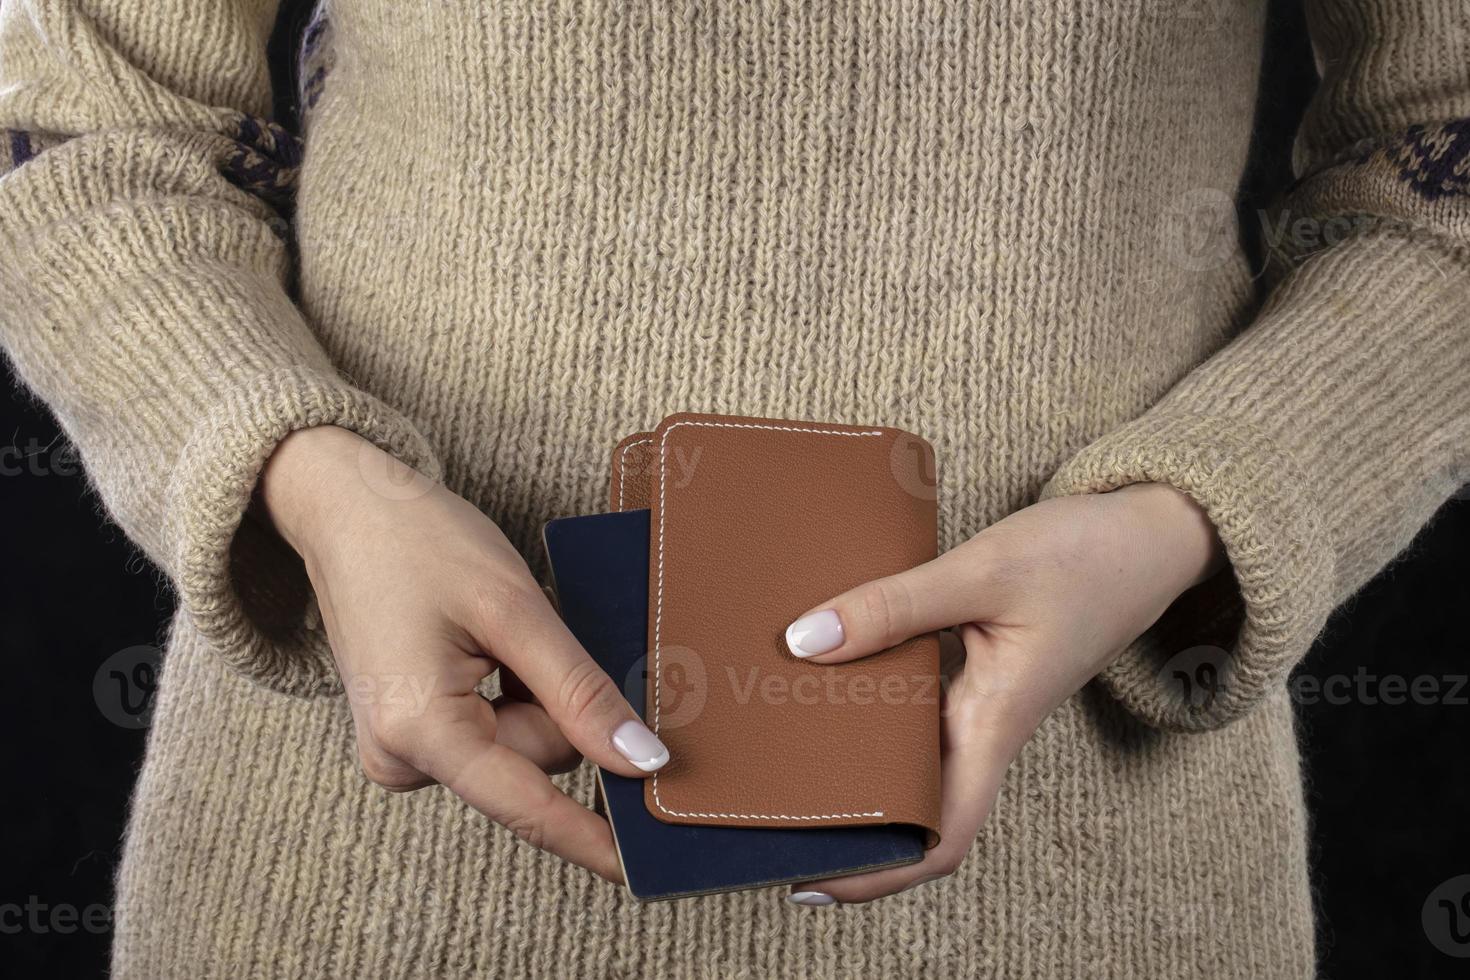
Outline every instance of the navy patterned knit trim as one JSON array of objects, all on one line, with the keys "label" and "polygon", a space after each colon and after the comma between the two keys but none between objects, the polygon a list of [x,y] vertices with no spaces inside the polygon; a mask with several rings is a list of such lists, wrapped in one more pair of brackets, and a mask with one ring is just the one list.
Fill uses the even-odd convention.
[{"label": "navy patterned knit trim", "polygon": [[[303,152],[302,141],[279,124],[256,117],[240,116],[232,134],[227,135],[228,145],[218,162],[218,170],[232,184],[266,202],[283,215],[288,213]],[[64,136],[3,128],[0,132],[0,175],[19,168],[48,149],[67,141]]]},{"label": "navy patterned knit trim", "polygon": [[1470,117],[1434,126],[1415,125],[1409,128],[1398,140],[1384,148],[1387,156],[1398,169],[1398,176],[1425,200],[1434,201],[1450,196],[1470,195]]},{"label": "navy patterned knit trim", "polygon": [[289,220],[292,208],[294,191],[303,153],[302,141],[279,124],[256,117],[241,117],[232,138],[232,144],[219,163],[220,173],[234,185],[266,202],[285,220]]},{"label": "navy patterned knit trim", "polygon": [[10,153],[10,168],[17,168],[32,159],[35,153],[30,134],[22,130],[6,130]]},{"label": "navy patterned knit trim", "polygon": [[324,83],[333,63],[330,40],[331,24],[326,0],[321,0],[315,7],[302,34],[297,61],[298,90],[296,94],[300,114],[304,123],[305,116],[317,103],[324,89]]},{"label": "navy patterned knit trim", "polygon": [[68,137],[44,132],[7,129],[0,129],[0,176],[8,173],[20,167],[49,149],[67,141]]}]

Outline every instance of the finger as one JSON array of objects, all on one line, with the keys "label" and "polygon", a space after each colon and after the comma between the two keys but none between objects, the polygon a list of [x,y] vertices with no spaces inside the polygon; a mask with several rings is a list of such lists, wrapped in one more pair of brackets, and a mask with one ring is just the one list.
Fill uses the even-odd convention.
[{"label": "finger", "polygon": [[793,655],[822,664],[840,663],[880,652],[912,637],[965,622],[983,619],[999,610],[985,587],[987,577],[983,546],[975,539],[929,562],[907,571],[865,583],[805,613],[786,629],[786,643]]},{"label": "finger", "polygon": [[590,760],[607,769],[629,777],[641,777],[665,765],[670,757],[665,746],[640,720],[610,677],[594,662],[554,612],[539,588],[513,586],[477,594],[478,607],[470,613],[470,627],[475,640],[512,670],[574,746]]},{"label": "finger", "polygon": [[[539,706],[502,697],[490,702],[495,714],[495,741],[528,759],[548,774],[567,773],[579,764],[582,756],[565,738],[555,724]],[[359,759],[365,775],[373,782],[393,792],[406,792],[432,785],[436,782],[411,765],[395,757],[380,746],[375,738],[358,734]]]},{"label": "finger", "polygon": [[374,739],[359,734],[357,739],[359,763],[365,778],[392,793],[405,793],[433,785],[435,781],[411,765],[391,755],[378,745]]},{"label": "finger", "polygon": [[409,752],[409,761],[481,812],[532,845],[588,869],[611,882],[623,881],[609,824],[561,792],[535,763],[496,740],[496,721],[490,705],[480,697],[467,694],[426,721],[426,727]]},{"label": "finger", "polygon": [[568,740],[548,714],[538,705],[502,696],[491,703],[496,715],[495,741],[530,760],[544,771],[553,774],[568,772],[576,768],[582,756]]},{"label": "finger", "polygon": [[[892,895],[953,873],[959,866],[990,813],[1013,754],[1011,747],[1017,740],[986,725],[978,724],[975,715],[980,702],[960,671],[950,689],[950,700],[962,702],[948,706],[944,717],[946,750],[941,767],[942,799],[940,821],[940,842],[916,864],[857,875],[817,881],[794,888],[787,900],[805,906],[860,903]],[[979,642],[978,632],[971,627],[963,631],[968,642]]]}]

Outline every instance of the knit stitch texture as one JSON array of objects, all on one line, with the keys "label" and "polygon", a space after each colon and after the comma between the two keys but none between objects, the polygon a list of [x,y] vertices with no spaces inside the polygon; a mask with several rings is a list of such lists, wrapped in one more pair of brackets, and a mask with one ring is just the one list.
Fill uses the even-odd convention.
[{"label": "knit stitch texture", "polygon": [[[181,598],[117,884],[117,977],[735,976],[1282,977],[1314,971],[1305,818],[1286,677],[1334,607],[1395,556],[1470,471],[1470,194],[1470,9],[1460,0],[1306,0],[1325,80],[1296,140],[1297,181],[1266,224],[1271,265],[1265,303],[1238,237],[1233,199],[1247,160],[1266,17],[1263,0],[1178,4],[1142,0],[528,3],[334,1],[312,21],[300,73],[305,143],[271,122],[266,42],[278,12],[271,0],[3,0],[0,11],[0,287],[4,343],[18,376],[56,411],[114,521],[167,573]],[[766,891],[647,907],[502,833],[441,788],[394,796],[367,783],[357,767],[352,728],[300,564],[249,510],[260,466],[285,433],[319,423],[351,428],[480,505],[540,570],[539,527],[549,518],[604,509],[610,449],[622,436],[684,409],[902,427],[928,437],[939,455],[942,544],[949,547],[1036,498],[1162,480],[1197,498],[1221,532],[1231,571],[1188,595],[1099,679],[1049,717],[1008,774],[995,812],[957,875],[869,906],[804,913]],[[564,783],[590,802],[586,769]]]}]

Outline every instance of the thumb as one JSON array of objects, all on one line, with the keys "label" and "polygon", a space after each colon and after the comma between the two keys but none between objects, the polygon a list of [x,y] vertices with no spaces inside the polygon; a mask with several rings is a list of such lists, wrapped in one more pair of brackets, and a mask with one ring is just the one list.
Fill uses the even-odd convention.
[{"label": "thumb", "polygon": [[841,663],[880,652],[920,634],[986,618],[993,610],[994,602],[988,602],[975,539],[929,562],[900,573],[867,582],[807,611],[787,628],[785,638],[792,655],[821,664]]}]

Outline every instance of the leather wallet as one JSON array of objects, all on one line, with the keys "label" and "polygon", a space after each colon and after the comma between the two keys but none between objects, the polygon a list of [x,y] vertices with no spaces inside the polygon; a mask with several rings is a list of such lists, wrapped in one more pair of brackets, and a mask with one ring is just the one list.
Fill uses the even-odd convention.
[{"label": "leather wallet", "polygon": [[[656,901],[862,873],[922,860],[926,835],[920,828],[904,825],[815,828],[696,826],[657,821],[644,804],[644,778],[630,778],[599,768],[599,787],[628,890],[639,901]],[[640,510],[557,519],[546,524],[543,535],[562,618],[596,663],[619,683],[630,705],[642,717],[645,713],[645,686],[649,512]]]},{"label": "leather wallet", "polygon": [[647,714],[650,725],[670,749],[671,762],[644,782],[645,803],[653,817],[672,824],[799,827],[911,824],[925,829],[930,846],[937,841],[940,803],[938,640],[931,634],[906,641],[880,654],[841,665],[818,665],[792,656],[784,642],[784,629],[804,611],[859,584],[922,564],[937,555],[937,515],[933,450],[922,439],[897,429],[699,414],[667,417],[653,432],[630,435],[614,448],[611,490],[613,510],[650,509]]}]

